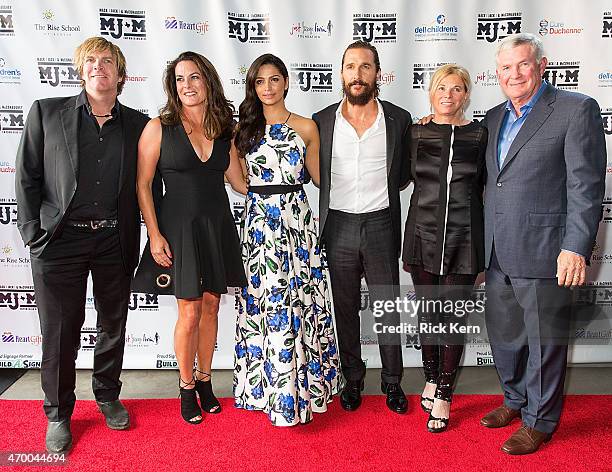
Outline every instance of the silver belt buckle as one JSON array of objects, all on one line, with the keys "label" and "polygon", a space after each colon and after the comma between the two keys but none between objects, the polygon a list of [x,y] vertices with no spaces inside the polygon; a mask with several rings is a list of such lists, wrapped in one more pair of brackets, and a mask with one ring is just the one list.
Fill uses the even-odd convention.
[{"label": "silver belt buckle", "polygon": [[100,228],[100,225],[93,220],[92,221],[91,219],[90,224],[92,230],[96,230]]}]

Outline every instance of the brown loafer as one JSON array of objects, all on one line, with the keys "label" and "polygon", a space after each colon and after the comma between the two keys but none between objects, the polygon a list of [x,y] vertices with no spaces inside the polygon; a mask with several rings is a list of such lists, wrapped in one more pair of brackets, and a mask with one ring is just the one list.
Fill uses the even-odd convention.
[{"label": "brown loafer", "polygon": [[517,418],[521,416],[520,410],[515,410],[508,407],[503,403],[501,406],[493,410],[483,417],[480,422],[484,426],[490,428],[497,428],[504,427],[511,423],[513,419]]},{"label": "brown loafer", "polygon": [[548,442],[552,436],[550,433],[545,433],[524,425],[523,425],[502,445],[501,450],[506,453],[512,455],[521,455],[530,454],[536,452],[542,443]]}]

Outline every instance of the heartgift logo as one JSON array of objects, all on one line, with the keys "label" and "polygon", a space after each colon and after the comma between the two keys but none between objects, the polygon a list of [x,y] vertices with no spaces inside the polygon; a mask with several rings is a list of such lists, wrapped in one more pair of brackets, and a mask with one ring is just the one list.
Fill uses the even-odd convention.
[{"label": "heartgift logo", "polygon": [[186,31],[190,31],[202,35],[206,34],[209,30],[209,25],[208,21],[192,21],[180,20],[173,16],[170,16],[165,19],[164,23],[165,29],[169,30]]}]

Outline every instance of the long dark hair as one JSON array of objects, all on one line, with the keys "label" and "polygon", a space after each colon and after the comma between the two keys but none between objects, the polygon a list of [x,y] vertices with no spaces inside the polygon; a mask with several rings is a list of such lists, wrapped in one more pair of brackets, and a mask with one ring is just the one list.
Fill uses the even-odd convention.
[{"label": "long dark hair", "polygon": [[191,51],[185,51],[167,65],[163,80],[164,87],[167,97],[167,101],[160,111],[160,122],[165,125],[176,125],[181,123],[182,104],[178,95],[175,70],[177,63],[184,61],[191,61],[195,63],[201,73],[207,88],[207,96],[203,126],[206,138],[211,140],[223,136],[231,136],[234,124],[233,119],[234,106],[225,96],[220,78],[213,64],[206,57]]},{"label": "long dark hair", "polygon": [[[262,66],[270,64],[277,68],[281,75],[288,81],[288,72],[286,66],[280,58],[272,54],[265,54],[258,57],[251,65],[247,73],[245,91],[245,98],[239,107],[239,116],[240,120],[235,139],[236,147],[241,158],[248,154],[255,144],[260,142],[265,132],[265,126],[266,122],[263,110],[263,106],[257,95],[255,84],[259,70]],[[287,97],[288,89],[284,91],[284,97]]]}]

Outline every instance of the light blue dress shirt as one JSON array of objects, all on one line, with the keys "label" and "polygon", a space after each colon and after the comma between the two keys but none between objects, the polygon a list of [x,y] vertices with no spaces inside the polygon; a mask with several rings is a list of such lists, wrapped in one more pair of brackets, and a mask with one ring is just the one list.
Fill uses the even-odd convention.
[{"label": "light blue dress shirt", "polygon": [[506,102],[506,111],[499,134],[498,145],[498,163],[499,169],[501,169],[512,143],[516,137],[533,107],[542,94],[546,85],[544,81],[534,96],[524,105],[520,108],[521,116],[517,116],[510,99]]}]

